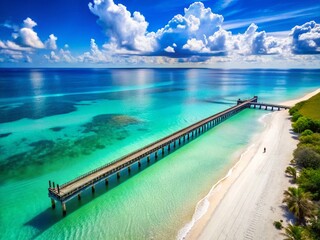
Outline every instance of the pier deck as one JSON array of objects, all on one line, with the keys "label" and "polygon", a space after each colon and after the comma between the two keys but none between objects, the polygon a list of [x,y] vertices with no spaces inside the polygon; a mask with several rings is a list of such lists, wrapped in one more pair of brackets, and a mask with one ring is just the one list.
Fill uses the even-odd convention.
[{"label": "pier deck", "polygon": [[[279,110],[283,109],[286,110],[290,108],[289,106],[281,105],[277,104],[273,104],[258,102],[250,102],[252,103],[248,104],[249,107],[256,108],[258,107],[260,109],[265,108],[265,110],[269,110],[269,109],[273,111],[274,109]],[[244,101],[239,99],[237,102],[239,104],[244,102]]]}]

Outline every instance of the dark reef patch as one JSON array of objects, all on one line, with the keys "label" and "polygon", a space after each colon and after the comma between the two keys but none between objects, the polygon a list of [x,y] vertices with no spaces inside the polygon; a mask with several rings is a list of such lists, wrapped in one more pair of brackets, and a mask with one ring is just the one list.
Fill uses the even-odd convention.
[{"label": "dark reef patch", "polygon": [[150,131],[146,128],[138,128],[137,131],[139,131],[143,132]]},{"label": "dark reef patch", "polygon": [[26,102],[20,106],[12,108],[6,109],[0,109],[0,123],[3,123],[15,121],[25,118],[32,119],[39,119],[45,117],[68,113],[72,112],[76,110],[76,108],[72,102],[55,100],[53,97],[52,99],[46,98],[39,98],[41,99],[36,99],[30,102]]},{"label": "dark reef patch", "polygon": [[44,149],[52,147],[54,144],[54,142],[50,140],[38,140],[40,141],[33,142],[28,145],[36,148]]},{"label": "dark reef patch", "polygon": [[92,121],[87,123],[82,126],[84,134],[75,139],[63,138],[59,138],[55,141],[44,139],[30,143],[29,146],[33,148],[29,151],[10,156],[0,163],[0,183],[9,180],[30,178],[30,176],[40,175],[55,170],[68,167],[76,161],[78,157],[81,157],[89,155],[96,151],[110,147],[116,141],[120,139],[124,139],[128,137],[129,133],[126,129],[127,126],[140,123],[140,121],[132,117],[124,115],[105,114],[101,115],[98,115],[92,118]]},{"label": "dark reef patch", "polygon": [[120,127],[132,124],[139,123],[139,121],[134,118],[124,115],[103,114],[102,115],[98,115],[94,117],[93,117],[92,121],[88,123],[83,125],[84,128],[83,133],[93,132],[97,134],[108,134],[108,133],[112,128],[109,127],[113,125],[113,129],[113,130]]},{"label": "dark reef patch", "polygon": [[84,103],[77,103],[74,105],[81,106],[90,106],[92,104]]},{"label": "dark reef patch", "polygon": [[131,99],[138,95],[145,94],[166,93],[179,91],[183,91],[183,88],[169,87],[158,87],[160,88],[141,89],[135,90],[131,90],[115,92],[98,93],[66,95],[62,97],[56,98],[36,98],[32,100],[25,102],[18,106],[13,107],[3,106],[0,107],[0,123],[3,123],[15,121],[25,118],[32,119],[38,119],[51,116],[70,113],[77,110],[76,106],[85,105],[91,105],[86,103],[81,103],[81,101],[93,101],[103,99],[112,100],[116,100]]},{"label": "dark reef patch", "polygon": [[49,129],[54,132],[58,132],[65,128],[66,127],[53,127]]},{"label": "dark reef patch", "polygon": [[12,134],[11,132],[8,133],[0,134],[0,138],[4,138]]}]

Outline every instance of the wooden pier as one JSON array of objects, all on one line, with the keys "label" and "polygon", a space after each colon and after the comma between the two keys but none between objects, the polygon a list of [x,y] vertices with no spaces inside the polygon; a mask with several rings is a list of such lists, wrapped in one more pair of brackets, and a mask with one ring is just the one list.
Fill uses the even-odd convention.
[{"label": "wooden pier", "polygon": [[64,184],[60,185],[56,184],[53,182],[49,181],[49,196],[51,199],[52,208],[55,208],[55,202],[57,201],[61,203],[63,214],[64,216],[66,213],[66,202],[76,197],[80,200],[82,192],[89,188],[94,192],[96,183],[103,181],[108,185],[108,178],[112,175],[116,174],[118,179],[121,177],[120,171],[127,168],[129,173],[133,164],[137,164],[140,169],[141,165],[141,160],[147,157],[147,162],[149,162],[152,155],[156,161],[160,153],[163,157],[166,149],[168,154],[177,147],[187,143],[199,136],[203,133],[244,109],[253,106],[254,108],[258,107],[273,108],[286,109],[289,107],[258,103],[258,97],[256,96],[248,100],[243,101],[239,99],[236,105],[223,111],[213,115],[176,132],[133,152],[107,164],[91,171]]},{"label": "wooden pier", "polygon": [[[282,110],[286,110],[290,108],[289,106],[273,104],[263,103],[255,102],[251,102],[251,103],[247,105],[249,106],[247,107],[252,108],[257,109],[255,108],[261,109],[275,111],[273,110],[278,110],[278,111]],[[237,102],[237,104],[239,104],[245,102],[245,101],[239,99]]]}]

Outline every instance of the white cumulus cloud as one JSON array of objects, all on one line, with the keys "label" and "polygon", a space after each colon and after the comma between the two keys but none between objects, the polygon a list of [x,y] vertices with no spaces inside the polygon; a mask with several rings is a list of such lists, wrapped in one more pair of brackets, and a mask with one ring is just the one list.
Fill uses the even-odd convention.
[{"label": "white cumulus cloud", "polygon": [[[20,60],[26,62],[32,62],[30,55],[36,53],[40,49],[45,49],[56,50],[57,46],[56,42],[58,38],[53,34],[50,35],[48,39],[45,43],[42,42],[37,33],[34,29],[37,25],[37,23],[29,17],[22,22],[21,28],[17,25],[13,25],[16,27],[9,27],[13,30],[12,34],[12,40],[0,40],[0,57],[9,61],[16,61]],[[60,60],[58,56],[54,52],[50,52],[50,53],[46,55],[46,58],[51,61],[56,62]]]},{"label": "white cumulus cloud", "polygon": [[149,52],[154,51],[156,43],[154,39],[154,33],[147,33],[148,22],[147,22],[142,14],[138,12],[130,13],[124,5],[120,4],[115,4],[113,0],[94,0],[94,3],[89,3],[89,7],[90,11],[98,17],[98,24],[102,27],[104,32],[109,39],[110,42],[114,42],[119,48],[124,48],[129,50],[145,52]]},{"label": "white cumulus cloud", "polygon": [[[218,31],[222,31],[221,26],[223,22],[223,18],[222,15],[214,14],[210,8],[205,8],[204,4],[200,2],[195,2],[188,7],[184,9],[184,15],[179,14],[173,17],[164,28],[159,29],[156,34],[158,43],[163,49],[167,46],[171,46],[176,45],[175,49],[175,53],[177,53],[177,56],[182,55],[193,55],[198,49],[200,53],[210,53],[210,45],[208,41],[209,36],[212,40],[214,39],[213,35]],[[224,50],[225,47],[224,42],[218,47],[217,43],[214,50]]]},{"label": "white cumulus cloud", "polygon": [[169,46],[165,48],[164,51],[170,53],[175,53],[175,51],[173,47]]},{"label": "white cumulus cloud", "polygon": [[252,23],[247,29],[244,34],[240,34],[233,36],[230,41],[230,45],[232,46],[235,51],[241,55],[267,55],[272,54],[281,53],[283,47],[284,47],[283,43],[283,39],[278,39],[274,37],[268,36],[266,32],[264,31],[259,32],[256,24]]},{"label": "white cumulus cloud", "polygon": [[320,24],[318,24],[314,21],[310,21],[300,26],[295,26],[292,30],[290,34],[292,37],[292,49],[293,53],[298,54],[320,54]]},{"label": "white cumulus cloud", "polygon": [[35,48],[40,49],[45,47],[43,43],[38,36],[38,35],[33,29],[33,27],[37,25],[32,19],[28,18],[25,20],[24,21],[24,27],[20,29],[19,28],[18,34],[16,40],[17,43],[22,46],[27,47]]},{"label": "white cumulus cloud", "polygon": [[187,49],[191,51],[192,52],[202,53],[203,52],[208,52],[208,50],[202,40],[198,40],[194,38],[190,39],[189,39],[185,45],[183,45],[182,49]]},{"label": "white cumulus cloud", "polygon": [[56,42],[58,38],[53,34],[51,34],[50,33],[49,38],[45,43],[46,48],[49,49],[53,50],[57,49],[57,45]]},{"label": "white cumulus cloud", "polygon": [[100,50],[98,46],[95,41],[95,39],[91,39],[90,44],[90,52],[86,52],[80,56],[78,57],[78,61],[88,63],[105,63],[110,62],[110,58],[111,59],[107,52],[107,51]]},{"label": "white cumulus cloud", "polygon": [[60,57],[57,55],[56,54],[54,51],[51,51],[49,55],[44,55],[44,56],[48,61],[53,62],[58,62],[60,61]]},{"label": "white cumulus cloud", "polygon": [[25,28],[28,28],[32,29],[33,27],[37,26],[37,23],[30,18],[29,17],[23,21],[23,24]]}]

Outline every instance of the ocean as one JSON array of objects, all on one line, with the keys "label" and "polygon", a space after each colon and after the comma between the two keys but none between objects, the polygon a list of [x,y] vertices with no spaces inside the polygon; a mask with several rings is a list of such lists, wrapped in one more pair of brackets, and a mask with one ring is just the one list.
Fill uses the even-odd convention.
[{"label": "ocean", "polygon": [[206,196],[214,184],[224,176],[245,150],[253,136],[263,129],[262,118],[269,112],[262,110],[246,109],[155,163],[153,158],[150,164],[143,163],[142,171],[134,167],[130,175],[125,170],[120,181],[111,176],[109,187],[99,184],[94,195],[88,190],[79,201],[75,199],[67,203],[67,215],[63,218],[60,204],[52,211],[47,189],[49,180],[61,184],[187,126],[236,104],[238,98],[249,98],[257,94],[261,102],[277,103],[299,97],[320,87],[320,70],[283,70],[267,69],[237,70],[211,69],[0,69],[0,239],[176,239],[180,230],[190,223],[193,216],[205,211],[205,207],[196,209],[197,203]]}]

